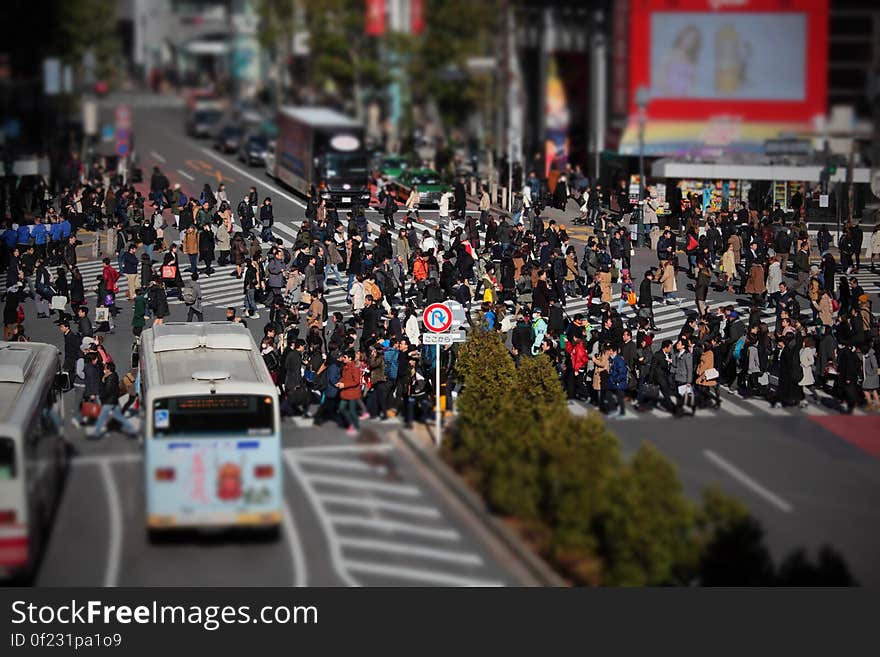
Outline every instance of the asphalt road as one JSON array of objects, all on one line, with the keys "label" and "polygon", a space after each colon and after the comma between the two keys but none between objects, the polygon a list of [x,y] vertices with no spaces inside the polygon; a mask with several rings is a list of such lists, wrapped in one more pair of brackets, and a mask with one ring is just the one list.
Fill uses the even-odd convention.
[{"label": "asphalt road", "polygon": [[[378,443],[355,442],[334,428],[314,428],[300,421],[284,425],[286,518],[281,541],[264,543],[236,536],[193,536],[158,546],[146,543],[143,522],[143,477],[138,446],[115,433],[99,443],[87,442],[71,424],[70,435],[78,451],[37,585],[208,585],[231,584],[284,585],[400,585],[519,584],[527,581],[517,563],[490,540],[421,469],[395,436],[398,424],[364,422]],[[743,501],[763,524],[769,545],[777,561],[799,547],[812,551],[827,543],[841,552],[860,583],[880,585],[880,449],[880,419],[875,415],[842,419],[829,399],[805,409],[772,409],[761,400],[749,400],[724,392],[722,409],[698,412],[697,417],[674,420],[658,410],[612,424],[629,453],[646,439],[656,444],[677,466],[686,491],[696,498],[706,485],[717,485]],[[135,106],[134,127],[145,177],[156,164],[191,196],[206,182],[224,182],[233,205],[255,184],[260,197],[271,194],[275,207],[276,235],[291,242],[304,213],[303,199],[268,179],[261,168],[252,168],[213,150],[211,143],[184,137],[181,109]],[[201,278],[207,320],[222,319],[225,306],[241,306],[240,281],[219,269],[212,278]],[[683,307],[655,307],[661,338],[676,336],[693,302],[683,275],[678,283]],[[130,308],[123,302],[117,333],[107,336],[107,344],[118,362],[126,359],[130,348]],[[31,338],[61,343],[55,325],[34,319],[27,326]],[[633,265],[638,278],[654,257],[640,249]],[[342,289],[328,292],[331,310],[345,309]],[[862,282],[873,296],[880,288],[880,278],[869,276]],[[172,322],[185,319],[184,306],[172,304]],[[715,294],[709,305],[738,301],[730,295]],[[569,302],[568,313],[582,311],[585,301]],[[262,321],[250,322],[256,338],[262,334]],[[576,228],[570,232],[578,243],[587,233]],[[436,212],[423,213],[429,226],[436,221]],[[571,403],[573,413],[587,412],[582,404]],[[81,268],[87,274],[100,265],[84,263]],[[69,393],[70,408],[79,400]]]}]

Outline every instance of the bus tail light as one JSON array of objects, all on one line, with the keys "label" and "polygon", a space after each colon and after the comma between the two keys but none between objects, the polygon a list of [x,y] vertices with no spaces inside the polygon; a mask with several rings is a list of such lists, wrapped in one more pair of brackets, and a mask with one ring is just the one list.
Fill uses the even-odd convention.
[{"label": "bus tail light", "polygon": [[175,481],[175,472],[174,468],[156,468],[154,473],[155,481]]},{"label": "bus tail light", "polygon": [[30,557],[29,546],[29,540],[27,535],[22,529],[22,534],[8,537],[0,537],[0,568],[10,569],[14,569],[27,566]]},{"label": "bus tail light", "polygon": [[274,467],[271,465],[257,465],[254,469],[254,476],[257,478],[270,478],[274,476]]},{"label": "bus tail light", "polygon": [[0,511],[0,525],[4,525],[15,524],[17,516],[15,510],[4,509]]}]

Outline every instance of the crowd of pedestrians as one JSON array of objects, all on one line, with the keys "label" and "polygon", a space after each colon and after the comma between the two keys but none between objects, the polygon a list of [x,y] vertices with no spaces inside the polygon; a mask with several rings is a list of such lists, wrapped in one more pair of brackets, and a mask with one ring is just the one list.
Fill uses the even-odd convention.
[{"label": "crowd of pedestrians", "polygon": [[[39,320],[54,315],[63,336],[66,372],[83,387],[83,415],[96,419],[95,435],[100,436],[111,417],[133,433],[120,405],[120,395],[128,397],[127,410],[136,408],[135,371],[120,376],[99,335],[117,328],[119,281],[124,276],[135,343],[143,328],[169,317],[169,295],[185,304],[187,322],[204,320],[201,280],[216,274],[215,266],[235,265],[230,275],[241,280],[242,304],[226,308],[228,321],[262,323],[261,353],[282,394],[285,415],[311,417],[316,425],[333,420],[354,433],[363,419],[399,415],[408,424],[433,417],[434,345],[420,345],[420,308],[452,298],[466,308],[470,325],[501,333],[516,363],[543,353],[554,363],[569,398],[587,401],[605,412],[625,417],[627,399],[640,410],[662,408],[676,416],[723,404],[718,388],[788,406],[804,405],[821,393],[836,399],[846,413],[861,404],[878,411],[877,323],[868,296],[858,283],[863,230],[851,224],[836,245],[822,231],[812,239],[801,222],[787,225],[784,215],[758,214],[744,207],[719,215],[685,211],[671,225],[646,216],[644,240],[656,261],[640,273],[632,269],[640,234],[619,214],[594,211],[602,190],[578,187],[593,234],[584,247],[574,245],[564,226],[541,215],[540,187],[525,193],[512,217],[484,209],[470,214],[459,207],[465,184],[456,182],[445,203],[454,199],[455,213],[429,229],[413,207],[400,207],[389,197],[379,198],[382,225],[374,231],[361,207],[343,213],[312,192],[291,244],[273,235],[275,216],[271,197],[260,198],[255,187],[237,201],[207,184],[191,199],[156,168],[151,175],[149,197],[98,168],[55,198],[43,198],[31,224],[3,226],[2,257],[6,272],[4,323],[6,339],[25,339],[24,299],[34,298]],[[77,233],[84,226],[100,232],[103,269],[95,281],[84,281],[77,267]],[[658,339],[654,308],[659,304],[679,306],[690,291],[695,303],[674,339]],[[455,390],[455,346],[440,348],[446,391]],[[324,295],[334,286],[345,291],[346,309],[331,309]],[[584,312],[567,313],[567,305],[577,299],[586,300]]]}]

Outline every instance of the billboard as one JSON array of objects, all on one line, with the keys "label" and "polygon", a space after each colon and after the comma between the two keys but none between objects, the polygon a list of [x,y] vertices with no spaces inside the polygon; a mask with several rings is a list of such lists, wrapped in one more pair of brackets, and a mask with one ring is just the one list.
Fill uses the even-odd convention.
[{"label": "billboard", "polygon": [[746,121],[808,121],[817,115],[825,114],[827,98],[828,0],[632,0],[630,78],[631,114],[635,114],[635,90],[642,86],[651,90],[647,113],[649,118],[703,120],[718,116],[733,116]]}]

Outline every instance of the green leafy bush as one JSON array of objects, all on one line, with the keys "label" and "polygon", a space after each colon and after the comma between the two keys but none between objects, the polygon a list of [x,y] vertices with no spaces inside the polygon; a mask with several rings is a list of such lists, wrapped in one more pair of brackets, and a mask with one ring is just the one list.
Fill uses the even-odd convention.
[{"label": "green leafy bush", "polygon": [[851,584],[853,580],[841,556],[825,547],[814,566],[804,553],[793,553],[776,574],[761,528],[742,505],[715,489],[707,489],[699,506],[685,497],[674,466],[651,445],[645,442],[628,462],[622,458],[619,442],[598,414],[576,417],[570,413],[555,369],[545,356],[523,359],[518,370],[498,334],[475,331],[459,351],[456,373],[465,386],[457,402],[458,418],[445,437],[442,455],[483,496],[491,510],[509,518],[529,543],[574,584],[627,586],[686,585],[764,585],[776,583]]}]

